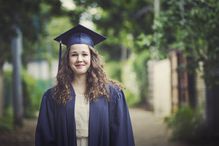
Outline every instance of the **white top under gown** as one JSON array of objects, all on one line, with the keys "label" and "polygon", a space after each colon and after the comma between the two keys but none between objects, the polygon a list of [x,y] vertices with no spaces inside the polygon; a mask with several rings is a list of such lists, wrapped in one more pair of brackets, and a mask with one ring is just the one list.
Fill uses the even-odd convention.
[{"label": "white top under gown", "polygon": [[88,146],[88,133],[89,117],[89,102],[86,100],[84,95],[76,94],[75,103],[75,115],[76,129],[77,145],[78,146]]}]

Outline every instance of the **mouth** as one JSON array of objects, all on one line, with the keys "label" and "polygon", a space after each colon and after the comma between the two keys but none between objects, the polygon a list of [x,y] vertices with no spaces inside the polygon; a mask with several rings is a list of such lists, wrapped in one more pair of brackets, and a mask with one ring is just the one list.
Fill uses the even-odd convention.
[{"label": "mouth", "polygon": [[76,64],[75,67],[80,68],[86,65],[84,64]]}]

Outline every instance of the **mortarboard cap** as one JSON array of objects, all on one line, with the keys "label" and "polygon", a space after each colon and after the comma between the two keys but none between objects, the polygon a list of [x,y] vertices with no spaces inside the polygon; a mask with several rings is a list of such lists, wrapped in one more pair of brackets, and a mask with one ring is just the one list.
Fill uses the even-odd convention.
[{"label": "mortarboard cap", "polygon": [[55,38],[55,40],[69,47],[74,44],[86,44],[92,46],[93,46],[101,42],[106,39],[105,37],[85,27],[79,24],[77,26],[67,31]]},{"label": "mortarboard cap", "polygon": [[105,40],[107,38],[102,35],[95,32],[87,28],[82,25],[78,24],[78,25],[74,27],[69,30],[58,36],[53,40],[55,40],[60,43],[59,56],[59,69],[60,67],[62,52],[62,44],[67,45],[65,46],[69,47],[74,44],[86,44],[93,47],[94,46],[99,43]]}]

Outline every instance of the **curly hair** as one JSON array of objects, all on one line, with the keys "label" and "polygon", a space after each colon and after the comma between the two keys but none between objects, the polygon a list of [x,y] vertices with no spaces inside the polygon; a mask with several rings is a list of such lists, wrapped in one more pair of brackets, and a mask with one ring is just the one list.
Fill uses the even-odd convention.
[{"label": "curly hair", "polygon": [[[98,97],[101,96],[105,96],[109,100],[109,96],[107,87],[106,87],[108,83],[112,83],[118,85],[119,88],[121,86],[116,83],[117,82],[108,79],[103,69],[103,65],[100,56],[96,50],[93,47],[89,46],[89,48],[91,55],[91,63],[90,67],[87,72],[87,81],[86,87],[85,96],[87,100],[94,100]],[[70,67],[69,64],[69,54],[70,48],[67,48],[62,58],[62,61],[56,79],[57,77],[57,84],[55,87],[55,97],[58,103],[62,103],[64,104],[68,101],[70,97],[70,93],[71,83],[74,79],[74,73]]]}]

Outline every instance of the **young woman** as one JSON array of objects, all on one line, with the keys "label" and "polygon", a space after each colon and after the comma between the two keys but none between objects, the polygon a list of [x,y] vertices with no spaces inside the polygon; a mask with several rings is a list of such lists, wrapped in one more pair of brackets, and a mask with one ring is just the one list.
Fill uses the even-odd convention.
[{"label": "young woman", "polygon": [[57,37],[55,40],[66,45],[67,49],[64,54],[60,63],[57,78],[57,85],[54,87],[46,91],[43,96],[35,136],[35,145],[38,146],[134,146],[134,140],[129,112],[122,89],[114,82],[109,80],[104,72],[99,56],[93,47],[105,39],[103,36],[81,25],[77,25],[77,26]]}]

